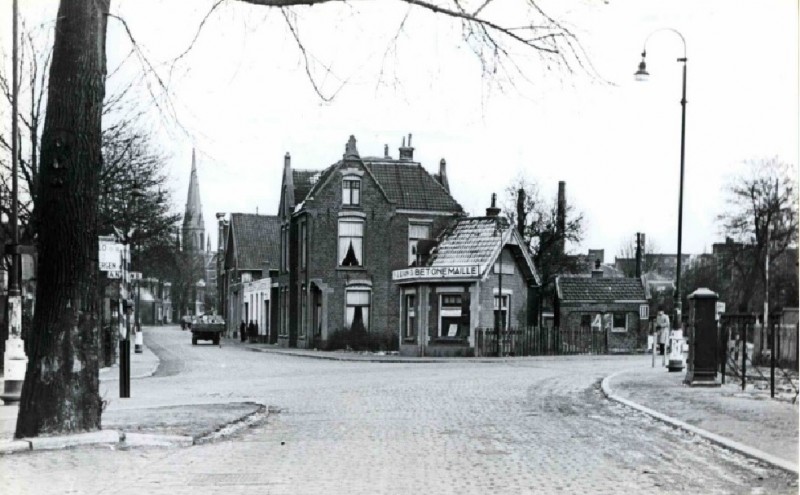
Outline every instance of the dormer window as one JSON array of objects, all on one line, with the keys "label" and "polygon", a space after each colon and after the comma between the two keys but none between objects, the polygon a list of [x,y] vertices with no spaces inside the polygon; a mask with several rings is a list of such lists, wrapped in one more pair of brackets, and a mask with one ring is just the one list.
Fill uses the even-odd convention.
[{"label": "dormer window", "polygon": [[361,181],[359,177],[353,176],[345,176],[342,181],[342,204],[345,206],[360,206],[360,190]]}]

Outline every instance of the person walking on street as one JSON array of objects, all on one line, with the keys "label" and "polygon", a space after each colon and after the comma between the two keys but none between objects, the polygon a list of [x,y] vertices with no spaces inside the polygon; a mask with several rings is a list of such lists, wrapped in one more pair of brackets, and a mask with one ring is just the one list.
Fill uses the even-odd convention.
[{"label": "person walking on street", "polygon": [[246,325],[244,321],[242,319],[239,328],[239,330],[241,342],[244,342],[246,338]]}]

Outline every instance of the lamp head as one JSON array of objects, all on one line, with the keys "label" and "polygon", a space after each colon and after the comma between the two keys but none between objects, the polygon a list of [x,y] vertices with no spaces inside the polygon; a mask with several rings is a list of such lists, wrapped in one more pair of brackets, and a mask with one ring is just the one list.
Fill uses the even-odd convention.
[{"label": "lamp head", "polygon": [[637,70],[634,75],[637,81],[647,81],[649,78],[649,74],[646,69],[646,61],[645,63],[646,52],[642,52],[642,59],[639,65]]}]

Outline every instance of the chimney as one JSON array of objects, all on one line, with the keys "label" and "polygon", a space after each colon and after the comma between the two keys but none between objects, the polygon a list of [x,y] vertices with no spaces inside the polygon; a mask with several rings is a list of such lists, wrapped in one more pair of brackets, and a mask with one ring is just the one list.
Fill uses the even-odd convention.
[{"label": "chimney", "polygon": [[384,147],[384,158],[391,158],[389,154],[389,148],[388,144],[385,144]]},{"label": "chimney", "polygon": [[284,163],[284,167],[285,171],[288,171],[291,167],[291,157],[289,152],[285,152]]},{"label": "chimney", "polygon": [[446,162],[444,158],[441,158],[439,165],[439,181],[442,186],[449,192],[450,192],[449,184],[447,176],[446,167]]},{"label": "chimney", "polygon": [[601,263],[599,259],[595,259],[595,266],[593,270],[591,272],[591,277],[594,278],[602,278],[603,276],[603,271],[601,268]]},{"label": "chimney", "polygon": [[399,159],[405,161],[413,161],[413,153],[414,149],[412,146],[412,134],[409,133],[408,138],[408,142],[406,146],[405,136],[402,141],[402,145],[399,149]]},{"label": "chimney", "polygon": [[496,217],[500,214],[501,209],[496,207],[496,194],[492,193],[491,201],[491,205],[490,207],[486,209],[486,216],[489,217]]},{"label": "chimney", "polygon": [[522,187],[518,190],[517,205],[517,229],[521,235],[525,230],[526,221],[525,206],[526,196],[525,191]]},{"label": "chimney", "polygon": [[637,232],[636,235],[635,266],[635,277],[639,279],[642,275],[642,261],[643,239],[642,241],[643,234]]},{"label": "chimney", "polygon": [[564,239],[565,235],[566,215],[566,208],[565,185],[565,181],[558,181],[558,188],[557,211],[557,223],[556,227],[558,235],[559,252],[563,254],[565,247],[565,243]]}]

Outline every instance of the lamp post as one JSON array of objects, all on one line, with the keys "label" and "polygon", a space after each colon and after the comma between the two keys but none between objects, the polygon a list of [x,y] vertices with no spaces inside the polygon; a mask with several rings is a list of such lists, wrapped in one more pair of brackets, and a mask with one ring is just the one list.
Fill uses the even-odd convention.
[{"label": "lamp post", "polygon": [[9,283],[7,294],[8,338],[5,343],[4,360],[4,382],[3,391],[0,396],[5,404],[19,402],[25,376],[27,363],[21,331],[22,317],[21,318],[22,305],[20,285],[20,252],[18,218],[18,91],[18,1],[13,0],[12,7],[12,102],[12,131],[11,142],[12,170],[11,213],[10,217],[11,229],[11,242],[5,245],[5,254],[11,255],[11,265],[8,279]]},{"label": "lamp post", "polygon": [[683,45],[683,57],[677,59],[678,62],[683,64],[682,76],[681,121],[680,168],[680,179],[678,209],[677,259],[676,268],[676,288],[673,296],[674,302],[674,310],[673,329],[681,329],[682,305],[681,278],[682,248],[682,222],[685,146],[686,110],[686,92],[687,70],[686,41],[682,34],[673,28],[663,28],[652,32],[646,39],[642,53],[642,59],[634,75],[637,81],[646,81],[649,77],[645,62],[647,41],[655,34],[666,31],[674,33],[680,38]]},{"label": "lamp post", "polygon": [[[134,323],[135,353],[142,353],[143,337],[141,333],[140,304],[140,292],[142,279],[137,277],[136,282],[135,306],[134,313],[135,319]],[[133,186],[131,191],[131,195],[134,205],[134,222],[137,221],[139,198],[145,196],[137,180],[134,180]],[[139,247],[134,244],[134,252],[137,256],[137,264],[136,268],[141,272],[141,261],[139,258]],[[139,234],[137,228],[135,235]]]}]

